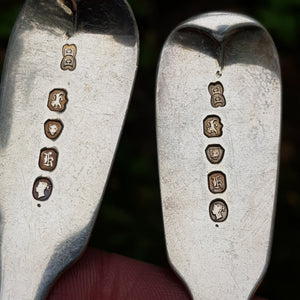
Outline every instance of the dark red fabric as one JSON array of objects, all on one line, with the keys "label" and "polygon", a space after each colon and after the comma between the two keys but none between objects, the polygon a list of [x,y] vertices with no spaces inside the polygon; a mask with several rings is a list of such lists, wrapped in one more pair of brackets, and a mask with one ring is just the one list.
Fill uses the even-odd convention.
[{"label": "dark red fabric", "polygon": [[[62,275],[53,287],[46,300],[131,300],[189,300],[191,299],[183,285],[171,270],[165,269],[149,264],[115,254],[111,254],[96,249],[88,248],[80,260]],[[264,300],[259,298],[255,298],[255,300]]]}]

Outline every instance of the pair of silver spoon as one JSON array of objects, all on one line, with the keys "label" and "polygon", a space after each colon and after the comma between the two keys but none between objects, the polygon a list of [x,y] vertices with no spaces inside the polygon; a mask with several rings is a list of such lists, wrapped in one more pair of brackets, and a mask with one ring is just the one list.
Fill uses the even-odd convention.
[{"label": "pair of silver spoon", "polygon": [[[27,0],[11,35],[1,82],[0,123],[0,211],[1,233],[1,299],[43,299],[57,276],[80,255],[87,243],[98,212],[127,109],[136,73],[138,56],[138,32],[132,12],[124,0],[89,0],[85,1],[41,0]],[[280,70],[275,46],[265,29],[253,19],[240,15],[220,12],[201,15],[187,21],[175,29],[164,46],[159,63],[156,100],[158,152],[163,213],[167,247],[171,265],[188,286],[194,299],[248,299],[264,274],[269,256],[277,178],[280,130],[281,92]]]}]

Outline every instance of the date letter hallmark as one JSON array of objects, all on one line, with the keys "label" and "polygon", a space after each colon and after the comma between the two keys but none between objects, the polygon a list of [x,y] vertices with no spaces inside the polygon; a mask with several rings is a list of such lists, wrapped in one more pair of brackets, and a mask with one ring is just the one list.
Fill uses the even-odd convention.
[{"label": "date letter hallmark", "polygon": [[60,135],[63,129],[63,125],[61,121],[59,120],[47,120],[44,124],[44,128],[45,134],[48,138],[53,140],[57,139]]},{"label": "date letter hallmark", "polygon": [[43,170],[48,171],[52,171],[56,168],[58,157],[58,153],[55,149],[51,148],[45,148],[41,150],[40,154],[39,163],[39,167]]},{"label": "date letter hallmark", "polygon": [[211,96],[211,105],[215,108],[219,107],[223,107],[226,105],[226,101],[224,95],[223,96],[224,90],[224,89],[221,83],[220,82],[216,82],[214,83],[210,83],[208,89]]},{"label": "date letter hallmark", "polygon": [[222,136],[222,131],[223,125],[221,122],[221,121],[220,117],[213,115],[206,117],[204,121],[204,133],[207,137],[211,138],[212,137],[218,137]]},{"label": "date letter hallmark", "polygon": [[220,145],[216,144],[217,145],[210,145],[206,148],[205,152],[206,152],[207,159],[213,164],[217,164],[221,162],[224,156],[224,152],[225,152],[224,148]]},{"label": "date letter hallmark", "polygon": [[70,44],[72,45],[67,44],[63,46],[62,51],[63,58],[61,62],[61,69],[65,71],[68,70],[72,71],[75,70],[76,66],[76,59],[77,49],[75,44]]},{"label": "date letter hallmark", "polygon": [[213,172],[208,175],[208,181],[209,189],[212,193],[216,194],[219,193],[223,193],[226,189],[227,188],[226,177],[222,172],[218,171],[217,172]]},{"label": "date letter hallmark", "polygon": [[51,195],[53,186],[52,185],[51,181],[47,178],[43,177],[40,177],[35,180],[32,191],[34,199],[35,199],[39,201],[43,201],[48,200]]},{"label": "date letter hallmark", "polygon": [[48,107],[51,111],[62,112],[65,110],[67,102],[68,102],[67,93],[68,92],[62,89],[55,89],[51,92],[50,92],[48,100]]},{"label": "date letter hallmark", "polygon": [[209,207],[209,211],[211,219],[215,222],[223,222],[227,219],[228,213],[228,209],[227,205],[224,200],[219,199],[215,199],[217,200],[212,201]]}]

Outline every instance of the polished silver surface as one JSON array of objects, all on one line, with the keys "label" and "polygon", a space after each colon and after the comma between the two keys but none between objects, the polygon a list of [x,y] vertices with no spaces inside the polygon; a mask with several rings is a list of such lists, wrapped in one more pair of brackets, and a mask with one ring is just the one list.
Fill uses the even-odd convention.
[{"label": "polished silver surface", "polygon": [[[217,12],[198,16],[177,27],[169,37],[162,51],[158,72],[157,87],[157,127],[159,166],[163,213],[167,247],[171,264],[189,288],[194,299],[246,299],[250,297],[265,273],[270,253],[277,180],[281,114],[281,81],[277,52],[270,36],[258,22],[245,16],[231,13]],[[213,147],[215,151],[207,152],[208,147]]]},{"label": "polished silver surface", "polygon": [[1,300],[20,299],[24,300],[43,299],[56,276],[68,265],[80,255],[87,242],[100,206],[101,199],[117,144],[127,108],[137,67],[138,45],[138,33],[132,13],[126,2],[122,0],[83,0],[79,1],[47,0],[27,0],[11,35],[1,82],[0,123],[0,204],[1,238]]}]

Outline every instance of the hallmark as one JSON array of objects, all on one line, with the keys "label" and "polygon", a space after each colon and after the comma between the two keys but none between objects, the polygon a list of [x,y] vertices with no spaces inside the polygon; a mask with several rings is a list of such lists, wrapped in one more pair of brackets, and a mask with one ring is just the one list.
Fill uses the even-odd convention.
[{"label": "hallmark", "polygon": [[208,180],[209,190],[213,193],[223,193],[226,189],[227,188],[226,177],[222,172],[218,171],[214,172],[213,172],[208,175]]},{"label": "hallmark", "polygon": [[205,152],[208,160],[213,164],[217,164],[221,162],[224,156],[225,151],[223,147],[222,146],[218,144],[213,144],[215,145],[210,145],[206,148]]},{"label": "hallmark", "polygon": [[63,125],[61,121],[59,120],[47,120],[44,124],[44,128],[45,134],[48,138],[54,140],[58,138],[62,132],[63,128]]},{"label": "hallmark", "polygon": [[50,179],[44,177],[40,177],[35,180],[32,191],[34,199],[35,199],[39,201],[43,201],[48,200],[51,195],[53,186],[50,180]]},{"label": "hallmark", "polygon": [[223,107],[226,105],[226,101],[224,95],[223,96],[224,90],[224,89],[221,83],[220,82],[216,82],[214,83],[210,83],[208,89],[211,96],[211,105],[215,108],[219,107]]},{"label": "hallmark", "polygon": [[216,199],[211,202],[209,208],[210,218],[211,216],[212,221],[217,222],[223,222],[227,219],[228,215],[228,207],[226,203],[221,199]]},{"label": "hallmark", "polygon": [[65,71],[65,70],[69,70],[71,71],[75,70],[76,66],[76,59],[77,49],[75,44],[70,44],[72,45],[67,44],[65,45],[64,45],[62,50],[63,58],[61,62],[61,69]]},{"label": "hallmark", "polygon": [[50,92],[48,100],[48,108],[52,111],[58,112],[62,112],[66,109],[66,105],[68,101],[67,95],[67,91],[62,89],[54,89],[54,90]]},{"label": "hallmark", "polygon": [[221,122],[221,121],[220,117],[213,115],[206,117],[204,121],[204,133],[207,137],[211,138],[212,137],[218,137],[222,136],[222,131],[223,125]]},{"label": "hallmark", "polygon": [[45,148],[41,150],[40,154],[39,163],[39,167],[43,170],[48,171],[52,171],[56,168],[57,164],[58,156],[58,152],[53,148]]}]

